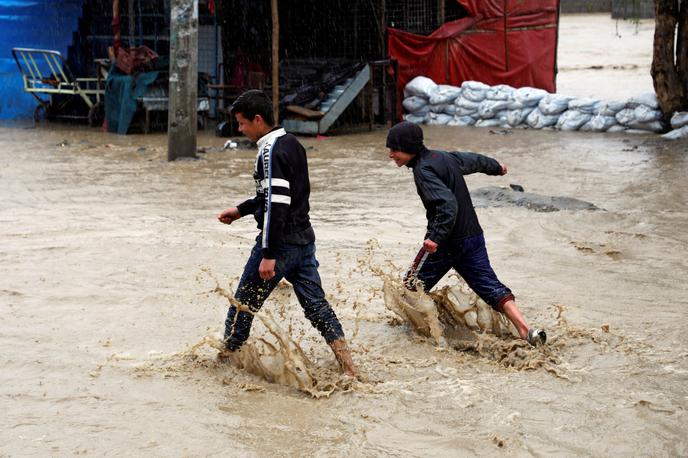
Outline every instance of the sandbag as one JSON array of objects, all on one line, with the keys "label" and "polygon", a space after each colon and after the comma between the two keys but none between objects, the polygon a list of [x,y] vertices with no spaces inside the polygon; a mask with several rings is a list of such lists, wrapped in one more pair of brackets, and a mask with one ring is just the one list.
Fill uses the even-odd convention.
[{"label": "sandbag", "polygon": [[478,115],[483,119],[489,119],[495,117],[496,113],[500,111],[504,110],[509,106],[509,101],[492,100],[487,99],[480,103],[478,110]]},{"label": "sandbag", "polygon": [[402,105],[409,113],[413,113],[417,111],[428,104],[428,102],[425,98],[417,96],[412,96],[404,99]]},{"label": "sandbag", "polygon": [[456,115],[457,111],[457,109],[456,105],[452,104],[446,104],[445,109],[444,108],[443,113],[453,116]]},{"label": "sandbag", "polygon": [[613,133],[620,132],[624,132],[628,129],[624,126],[619,124],[615,124],[608,128],[606,132]]},{"label": "sandbag", "polygon": [[495,100],[504,101],[513,99],[513,93],[515,89],[511,86],[502,84],[494,86],[487,90],[486,98],[490,100]]},{"label": "sandbag", "polygon": [[426,123],[429,125],[445,125],[454,118],[452,116],[441,113],[437,114],[431,112],[426,119]]},{"label": "sandbag", "polygon": [[601,102],[597,99],[589,98],[577,98],[569,101],[568,108],[570,110],[574,110],[585,113],[591,114],[596,111],[596,107]]},{"label": "sandbag", "polygon": [[456,112],[455,115],[460,116],[477,116],[477,105],[475,109],[465,108],[457,106]]},{"label": "sandbag", "polygon": [[656,110],[659,109],[659,105],[658,101],[654,92],[648,92],[632,97],[628,100],[627,104],[629,108],[634,108],[639,105],[645,105],[652,109]]},{"label": "sandbag", "polygon": [[452,126],[460,126],[458,127],[473,126],[476,122],[476,121],[473,117],[467,116],[455,116],[452,120],[447,123],[447,125]]},{"label": "sandbag", "polygon": [[664,130],[664,125],[660,121],[646,122],[642,122],[635,120],[627,125],[632,129],[654,132],[660,132]]},{"label": "sandbag", "polygon": [[[464,108],[462,109],[472,110],[472,111],[477,113],[480,102],[476,102],[472,100],[470,100],[462,96],[456,99],[455,104],[458,108]],[[464,90],[464,94],[465,96],[465,92]]]},{"label": "sandbag", "polygon": [[487,91],[483,90],[462,89],[462,94],[461,92],[462,97],[471,101],[476,102],[481,102],[485,100]]},{"label": "sandbag", "polygon": [[418,76],[407,84],[404,90],[405,94],[412,96],[419,96],[429,100],[431,96],[435,95],[439,89],[438,85],[428,78],[423,76]]},{"label": "sandbag", "polygon": [[557,94],[548,94],[539,101],[538,107],[541,113],[549,116],[559,114],[567,110],[569,101],[573,99],[573,97]]},{"label": "sandbag", "polygon": [[607,116],[600,114],[596,114],[585,124],[581,126],[579,130],[584,131],[603,132],[608,130],[611,126],[617,125],[617,119],[613,116]]},{"label": "sandbag", "polygon": [[456,98],[460,96],[461,92],[461,88],[455,86],[447,85],[438,85],[437,89],[434,94],[429,97],[429,104],[445,104],[453,102]]},{"label": "sandbag", "polygon": [[426,115],[420,116],[411,114],[403,115],[403,119],[409,122],[416,124],[424,124],[426,119]]},{"label": "sandbag", "polygon": [[541,89],[529,87],[521,87],[523,88],[516,89],[513,93],[513,98],[515,101],[520,103],[524,106],[537,106],[541,99],[548,95],[547,91]]},{"label": "sandbag", "polygon": [[678,129],[687,125],[688,125],[688,112],[675,112],[671,118],[671,125],[673,129]]},{"label": "sandbag", "polygon": [[532,106],[530,107],[518,101],[516,101],[512,99],[511,101],[510,99],[507,109],[511,110],[515,110],[527,108],[533,108]]},{"label": "sandbag", "polygon": [[464,81],[460,87],[464,90],[480,91],[484,92],[490,89],[490,86],[487,85],[481,82],[475,81]]},{"label": "sandbag", "polygon": [[510,126],[515,127],[524,123],[527,117],[534,109],[533,107],[529,107],[521,109],[511,109],[506,112],[506,121]]},{"label": "sandbag", "polygon": [[660,120],[662,117],[661,111],[652,109],[646,105],[639,105],[634,109],[634,113],[635,121],[643,123],[651,122]]},{"label": "sandbag", "polygon": [[482,119],[478,120],[475,124],[476,127],[499,127],[501,126],[501,122],[498,118],[494,118],[492,119]]},{"label": "sandbag", "polygon": [[429,104],[428,106],[431,112],[436,113],[443,113],[447,106],[447,104]]},{"label": "sandbag", "polygon": [[605,116],[614,116],[620,111],[626,107],[626,102],[616,101],[603,101],[598,104],[596,108],[595,113]]},{"label": "sandbag", "polygon": [[577,130],[591,119],[592,115],[587,113],[582,112],[577,110],[566,110],[559,118],[556,124],[556,128],[565,131],[573,131]]},{"label": "sandbag", "polygon": [[626,108],[616,113],[615,117],[618,123],[626,126],[635,120],[635,112],[633,108]]},{"label": "sandbag", "polygon": [[669,140],[674,140],[682,138],[688,138],[688,124],[685,125],[679,128],[673,130],[663,135],[662,134],[662,138]]},{"label": "sandbag", "polygon": [[535,109],[527,116],[526,121],[529,126],[533,128],[540,129],[549,126],[555,125],[559,119],[559,115],[546,115],[541,112],[539,108]]}]

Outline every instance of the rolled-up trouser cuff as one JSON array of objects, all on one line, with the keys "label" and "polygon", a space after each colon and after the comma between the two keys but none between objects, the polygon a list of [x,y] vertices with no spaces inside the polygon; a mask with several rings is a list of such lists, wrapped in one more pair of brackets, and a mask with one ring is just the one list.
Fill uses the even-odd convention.
[{"label": "rolled-up trouser cuff", "polygon": [[515,300],[515,298],[513,294],[512,293],[508,293],[497,302],[493,307],[496,311],[501,312],[503,312],[503,305],[510,300]]}]

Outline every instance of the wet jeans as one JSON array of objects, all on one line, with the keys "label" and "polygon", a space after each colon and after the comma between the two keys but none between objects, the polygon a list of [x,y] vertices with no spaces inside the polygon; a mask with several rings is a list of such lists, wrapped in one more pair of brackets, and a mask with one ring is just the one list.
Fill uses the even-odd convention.
[{"label": "wet jeans", "polygon": [[483,235],[479,234],[457,241],[451,241],[439,246],[435,253],[430,254],[421,249],[416,258],[412,267],[406,275],[405,282],[410,289],[415,289],[420,280],[425,291],[430,291],[452,267],[464,279],[472,290],[482,299],[496,310],[501,310],[501,306],[507,301],[514,298],[511,290],[501,283],[498,279],[490,264]]},{"label": "wet jeans", "polygon": [[[290,282],[306,316],[328,343],[343,337],[344,333],[335,313],[325,298],[318,272],[319,264],[315,256],[315,243],[305,245],[283,244],[276,255],[276,276],[267,281],[260,279],[258,268],[262,259],[260,241],[254,247],[248,260],[234,297],[242,304],[257,312],[282,278]],[[230,306],[225,323],[225,346],[231,350],[236,350],[248,339],[253,319],[252,313],[244,311],[237,312],[236,306]]]}]

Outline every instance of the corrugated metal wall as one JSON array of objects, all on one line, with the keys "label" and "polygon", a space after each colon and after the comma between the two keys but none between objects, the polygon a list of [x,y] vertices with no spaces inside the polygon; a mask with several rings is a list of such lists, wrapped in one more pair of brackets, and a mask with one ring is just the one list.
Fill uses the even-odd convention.
[{"label": "corrugated metal wall", "polygon": [[30,117],[36,105],[35,99],[24,92],[20,74],[11,53],[13,47],[47,48],[57,50],[67,57],[67,48],[72,42],[72,33],[77,29],[79,16],[81,16],[83,0],[0,0],[0,119]]}]

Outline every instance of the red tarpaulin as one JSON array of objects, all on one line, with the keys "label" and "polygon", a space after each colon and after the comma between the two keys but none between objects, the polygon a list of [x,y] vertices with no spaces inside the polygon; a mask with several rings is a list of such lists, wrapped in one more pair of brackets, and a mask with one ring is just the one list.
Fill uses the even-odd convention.
[{"label": "red tarpaulin", "polygon": [[489,85],[508,84],[514,87],[532,86],[552,92],[556,92],[556,56],[559,0],[456,0],[469,12],[469,17],[444,24],[429,36],[420,36],[392,28],[388,29],[388,48],[390,57],[398,61],[397,88],[401,91],[410,80],[420,75],[430,78],[437,83],[460,86],[463,81],[472,80],[479,81]]}]

